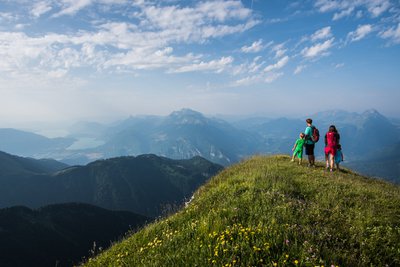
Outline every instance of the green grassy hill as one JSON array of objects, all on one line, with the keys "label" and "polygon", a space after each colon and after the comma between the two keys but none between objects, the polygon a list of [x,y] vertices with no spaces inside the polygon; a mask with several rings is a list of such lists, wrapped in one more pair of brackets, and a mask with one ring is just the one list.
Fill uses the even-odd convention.
[{"label": "green grassy hill", "polygon": [[135,234],[116,244],[95,258],[90,259],[84,266],[400,266],[400,187],[389,183],[360,176],[347,170],[331,173],[325,172],[322,164],[316,168],[310,168],[291,163],[288,156],[261,157],[257,156],[224,170],[197,191],[192,202],[184,209],[172,216],[154,223]]}]

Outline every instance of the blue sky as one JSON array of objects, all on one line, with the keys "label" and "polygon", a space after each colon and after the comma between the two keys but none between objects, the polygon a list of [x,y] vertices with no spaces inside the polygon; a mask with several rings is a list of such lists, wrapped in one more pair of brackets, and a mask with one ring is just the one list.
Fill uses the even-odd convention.
[{"label": "blue sky", "polygon": [[163,115],[182,108],[191,108],[207,114],[260,114],[272,116],[299,116],[325,110],[338,109],[359,112],[373,108],[388,116],[400,117],[399,101],[400,97],[400,0],[320,0],[310,1],[258,0],[197,1],[89,0],[0,0],[0,123],[6,125],[45,121],[56,122],[79,120],[108,121],[136,114],[154,114]]}]

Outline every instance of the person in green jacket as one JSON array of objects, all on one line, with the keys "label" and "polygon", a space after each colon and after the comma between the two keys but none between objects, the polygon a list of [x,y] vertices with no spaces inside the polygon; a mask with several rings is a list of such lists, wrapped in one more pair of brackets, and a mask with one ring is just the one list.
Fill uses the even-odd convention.
[{"label": "person in green jacket", "polygon": [[299,160],[299,164],[300,166],[302,162],[303,148],[305,144],[305,134],[300,132],[299,139],[297,139],[292,149],[293,153],[291,162],[292,161],[293,163],[295,160],[295,156],[296,158],[296,155]]}]

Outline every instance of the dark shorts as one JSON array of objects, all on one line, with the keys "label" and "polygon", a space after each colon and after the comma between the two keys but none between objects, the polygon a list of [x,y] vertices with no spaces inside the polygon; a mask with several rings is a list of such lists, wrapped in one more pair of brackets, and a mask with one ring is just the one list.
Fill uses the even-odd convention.
[{"label": "dark shorts", "polygon": [[315,144],[305,144],[305,154],[308,155],[314,155],[314,152]]}]

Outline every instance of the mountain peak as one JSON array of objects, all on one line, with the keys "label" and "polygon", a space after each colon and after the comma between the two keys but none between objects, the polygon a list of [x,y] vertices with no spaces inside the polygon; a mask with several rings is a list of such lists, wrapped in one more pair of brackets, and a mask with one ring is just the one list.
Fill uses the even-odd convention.
[{"label": "mountain peak", "polygon": [[171,113],[168,117],[173,120],[175,124],[207,124],[208,120],[202,113],[189,109],[185,108],[178,111],[175,111]]},{"label": "mountain peak", "polygon": [[370,116],[377,117],[382,117],[382,115],[375,109],[369,109],[365,111],[361,114],[366,117],[372,117]]},{"label": "mountain peak", "polygon": [[389,123],[389,120],[383,115],[376,110],[374,109],[370,109],[365,111],[361,114],[361,116],[364,121],[374,122],[379,123],[385,123],[385,124]]},{"label": "mountain peak", "polygon": [[187,108],[183,108],[183,109],[176,111],[173,112],[169,115],[172,116],[199,116],[203,117],[203,116],[200,112]]}]

